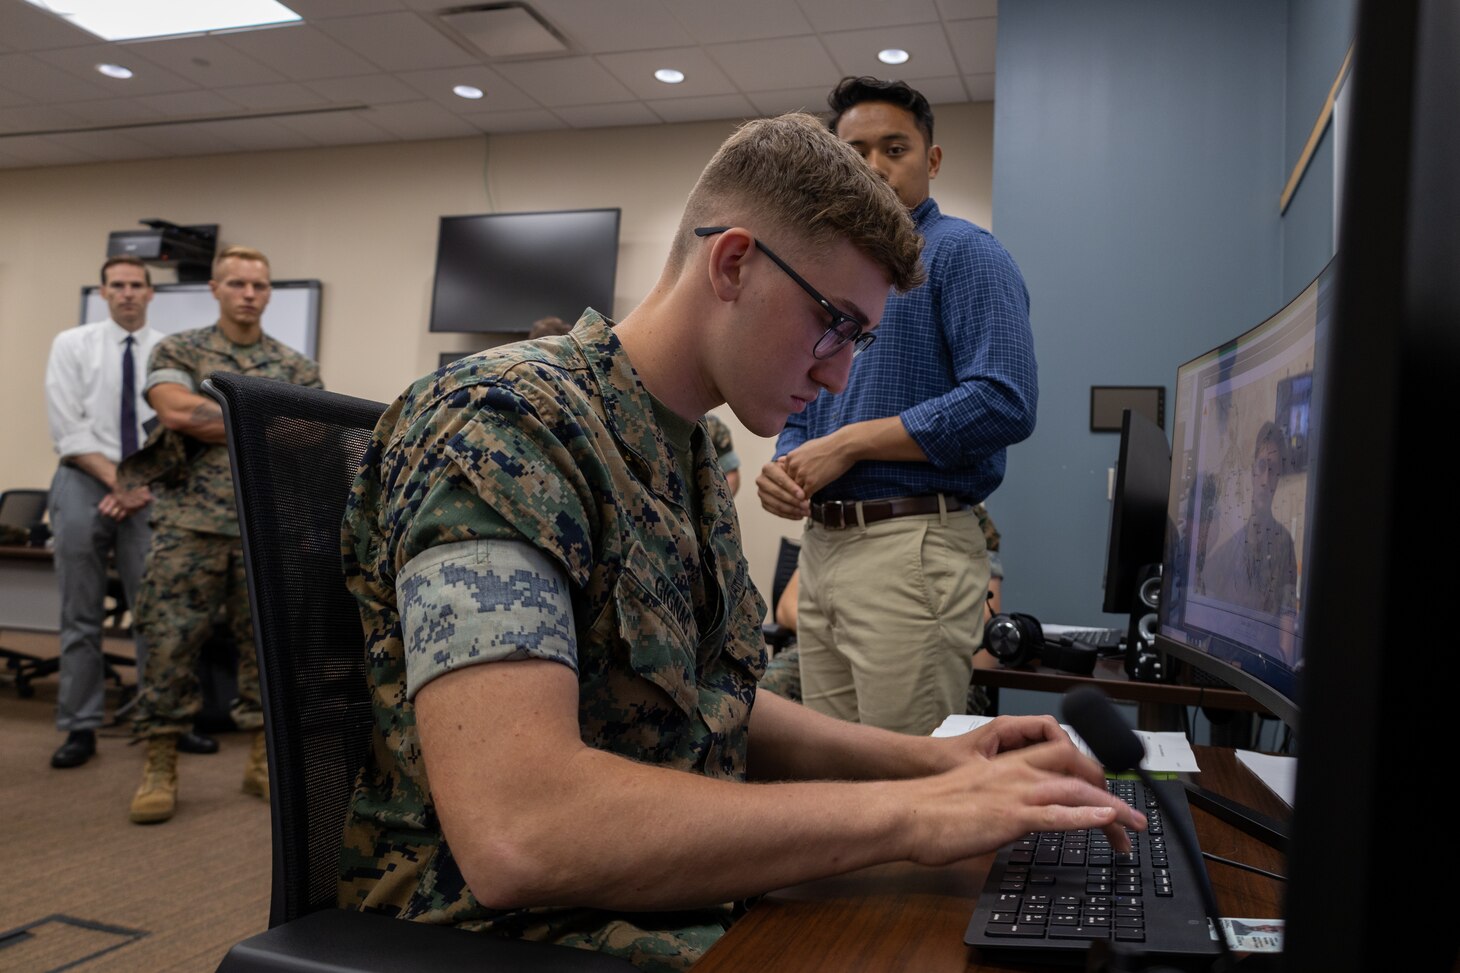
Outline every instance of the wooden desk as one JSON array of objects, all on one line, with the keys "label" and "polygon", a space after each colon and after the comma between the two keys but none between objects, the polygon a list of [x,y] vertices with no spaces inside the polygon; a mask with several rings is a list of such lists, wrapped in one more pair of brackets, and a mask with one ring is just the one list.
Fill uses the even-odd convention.
[{"label": "wooden desk", "polygon": [[973,669],[973,683],[991,688],[1008,688],[1057,693],[1063,693],[1078,686],[1094,685],[1111,697],[1148,704],[1167,704],[1183,706],[1207,706],[1227,710],[1239,710],[1267,714],[1267,710],[1249,696],[1234,690],[1184,684],[1130,680],[1125,671],[1123,657],[1097,659],[1093,676],[1085,677],[1042,666],[1013,669],[1002,667]]},{"label": "wooden desk", "polygon": [[[879,866],[771,893],[754,906],[695,967],[695,973],[736,973],[770,971],[953,973],[996,971],[1029,973],[1030,966],[1013,967],[984,963],[962,940],[993,856],[989,855],[938,868],[902,863]],[[1222,916],[1257,918],[1280,917],[1283,883],[1254,873],[1206,861]],[[1197,746],[1200,784],[1273,817],[1286,816],[1285,806],[1236,760],[1231,750]],[[1192,813],[1203,850],[1282,874],[1285,856],[1193,806]]]}]

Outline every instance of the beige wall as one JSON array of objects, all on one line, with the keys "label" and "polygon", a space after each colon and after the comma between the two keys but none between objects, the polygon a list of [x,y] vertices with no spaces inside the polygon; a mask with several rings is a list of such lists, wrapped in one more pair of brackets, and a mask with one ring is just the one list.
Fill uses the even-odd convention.
[{"label": "beige wall", "polygon": [[[616,206],[623,209],[615,315],[630,311],[656,280],[683,202],[697,174],[734,123],[726,122],[495,136],[483,138],[0,171],[0,488],[46,486],[55,466],[45,419],[42,379],[50,343],[56,332],[77,323],[81,287],[95,282],[110,231],[135,227],[139,219],[160,218],[181,224],[218,223],[222,244],[248,244],[267,252],[276,278],[316,278],[323,283],[319,357],[325,384],[333,390],[386,402],[435,365],[440,351],[473,350],[487,345],[482,336],[427,333],[438,216],[458,214]],[[944,148],[944,167],[932,190],[944,211],[990,226],[993,113],[991,102],[939,107],[937,140]],[[755,498],[754,474],[770,457],[774,442],[751,435],[723,408],[744,465],[738,504],[753,578],[767,596],[780,536],[799,536],[800,525],[764,514]]]}]

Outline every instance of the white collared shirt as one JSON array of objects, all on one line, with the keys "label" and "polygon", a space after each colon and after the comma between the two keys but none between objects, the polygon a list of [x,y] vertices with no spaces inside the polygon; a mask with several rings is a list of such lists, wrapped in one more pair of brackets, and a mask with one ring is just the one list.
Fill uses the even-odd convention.
[{"label": "white collared shirt", "polygon": [[71,328],[58,334],[52,344],[45,380],[47,411],[54,446],[62,459],[88,453],[100,453],[115,463],[121,459],[120,411],[124,341],[129,336],[134,339],[132,352],[137,404],[137,444],[146,441],[141,425],[156,414],[142,396],[151,351],[164,334],[148,325],[129,333],[111,319]]}]

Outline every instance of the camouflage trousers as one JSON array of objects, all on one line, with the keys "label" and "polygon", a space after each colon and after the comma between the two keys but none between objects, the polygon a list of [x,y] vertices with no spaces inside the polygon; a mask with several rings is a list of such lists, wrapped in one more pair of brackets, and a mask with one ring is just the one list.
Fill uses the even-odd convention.
[{"label": "camouflage trousers", "polygon": [[743,905],[727,903],[720,906],[682,912],[663,912],[613,915],[594,909],[527,909],[502,922],[485,925],[463,924],[459,927],[508,937],[547,942],[610,954],[627,960],[644,973],[684,973],[715,944],[743,910]]},{"label": "camouflage trousers", "polygon": [[263,723],[257,662],[240,538],[156,524],[133,611],[134,623],[148,648],[143,688],[133,712],[134,736],[147,737],[187,732],[203,706],[197,671],[200,652],[220,616],[225,619],[239,651],[238,696],[230,707],[231,718],[240,729],[258,729]]}]

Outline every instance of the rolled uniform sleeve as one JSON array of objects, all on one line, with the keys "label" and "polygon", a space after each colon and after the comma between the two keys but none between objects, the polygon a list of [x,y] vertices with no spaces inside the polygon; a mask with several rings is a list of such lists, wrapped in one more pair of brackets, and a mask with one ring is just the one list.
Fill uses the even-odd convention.
[{"label": "rolled uniform sleeve", "polygon": [[577,649],[572,606],[563,572],[539,550],[524,542],[500,540],[472,540],[432,547],[409,561],[397,582],[406,669],[406,695],[410,700],[432,679],[458,668],[484,662],[542,659],[558,662],[577,672]]}]

